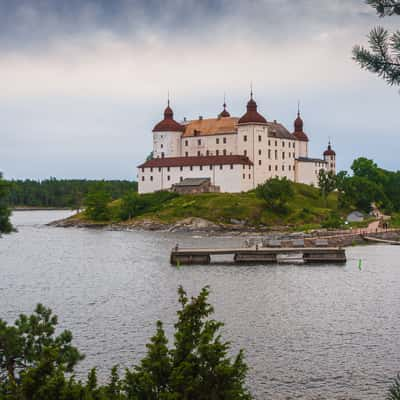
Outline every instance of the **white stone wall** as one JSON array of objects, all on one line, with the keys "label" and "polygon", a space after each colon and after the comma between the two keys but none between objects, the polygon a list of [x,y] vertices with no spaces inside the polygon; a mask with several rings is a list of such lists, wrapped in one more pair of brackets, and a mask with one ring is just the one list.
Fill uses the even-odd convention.
[{"label": "white stone wall", "polygon": [[247,155],[254,164],[254,187],[273,177],[277,177],[281,178],[285,177],[290,180],[294,181],[295,177],[295,165],[296,141],[287,139],[276,138],[268,136],[268,127],[260,125],[245,125],[238,128],[238,154],[242,154]]},{"label": "white stone wall", "polygon": [[232,165],[215,165],[174,167],[150,168],[139,168],[138,177],[139,193],[148,193],[161,190],[167,190],[171,188],[174,183],[177,183],[186,178],[199,178],[201,177],[210,178],[212,184],[220,187],[221,192],[229,192],[234,193],[251,190],[252,188],[252,179],[253,171],[252,166],[237,164]]},{"label": "white stone wall", "polygon": [[181,152],[181,138],[182,132],[153,132],[153,158],[172,157],[179,157]]},{"label": "white stone wall", "polygon": [[331,171],[336,174],[336,157],[332,155],[333,156],[324,156],[324,159],[327,163],[327,171]]},{"label": "white stone wall", "polygon": [[214,135],[187,137],[182,137],[181,142],[181,156],[191,156],[222,155],[233,155],[237,154],[237,135],[235,132],[234,134]]},{"label": "white stone wall", "polygon": [[305,141],[296,140],[296,158],[303,157],[308,158],[308,143],[309,142]]},{"label": "white stone wall", "polygon": [[327,164],[322,162],[313,162],[307,161],[307,162],[296,160],[296,182],[311,185],[318,187],[319,185],[318,178],[320,169],[327,170]]}]

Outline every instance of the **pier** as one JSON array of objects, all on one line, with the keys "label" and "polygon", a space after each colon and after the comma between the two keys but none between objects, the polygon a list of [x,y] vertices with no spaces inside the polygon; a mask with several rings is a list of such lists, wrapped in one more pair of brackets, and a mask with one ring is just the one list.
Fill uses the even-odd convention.
[{"label": "pier", "polygon": [[191,248],[180,248],[177,246],[171,250],[170,263],[173,265],[184,265],[199,264],[206,265],[212,263],[212,256],[227,255],[233,255],[233,263],[250,263],[263,264],[278,263],[283,259],[297,254],[302,263],[342,263],[346,262],[346,258],[345,249],[340,247],[326,247],[320,248],[316,247],[302,248],[286,248],[282,247],[278,248],[255,247],[245,248],[226,248],[222,249],[208,248],[199,249]]}]

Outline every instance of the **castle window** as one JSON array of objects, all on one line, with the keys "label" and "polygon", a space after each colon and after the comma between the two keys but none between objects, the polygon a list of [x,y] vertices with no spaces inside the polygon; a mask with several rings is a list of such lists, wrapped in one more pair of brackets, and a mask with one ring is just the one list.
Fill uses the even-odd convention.
[{"label": "castle window", "polygon": [[271,151],[269,148],[268,153],[268,159],[271,159]]},{"label": "castle window", "polygon": [[158,171],[161,172],[161,167],[160,168],[159,166]]},{"label": "castle window", "polygon": [[219,138],[216,138],[216,144],[219,144]]},{"label": "castle window", "polygon": [[169,182],[170,180],[170,176],[168,174],[167,179]]},{"label": "castle window", "polygon": [[245,165],[243,163],[243,169],[245,169]]},{"label": "castle window", "polygon": [[268,140],[268,146],[271,146],[271,142],[272,141]]},{"label": "castle window", "polygon": [[286,170],[285,169],[285,166],[283,164],[282,166],[282,171]]},{"label": "castle window", "polygon": [[259,149],[258,154],[261,155],[262,153],[261,149],[260,151]]},{"label": "castle window", "polygon": [[201,156],[201,152],[199,150],[197,153],[197,156]]},{"label": "castle window", "polygon": [[272,169],[272,168],[270,164],[268,169],[269,169],[270,172]]},{"label": "castle window", "polygon": [[277,140],[276,142],[275,140],[275,146],[279,145],[278,144]]},{"label": "castle window", "polygon": [[250,174],[248,175],[249,179],[251,179],[251,175]]},{"label": "castle window", "polygon": [[206,150],[206,154],[208,157],[209,153],[209,150]]},{"label": "castle window", "polygon": [[167,167],[167,171],[170,172],[170,167]]},{"label": "castle window", "polygon": [[278,169],[278,166],[276,164],[275,166],[275,171],[279,170]]},{"label": "castle window", "polygon": [[262,137],[260,134],[258,137],[258,141],[261,142],[262,141]]},{"label": "castle window", "polygon": [[143,174],[144,171],[144,168],[141,169]]},{"label": "castle window", "polygon": [[291,167],[290,164],[288,168],[289,170],[290,171],[291,171]]},{"label": "castle window", "polygon": [[190,171],[193,171],[193,166],[190,166]]},{"label": "castle window", "polygon": [[180,171],[183,171],[183,166],[180,166]]},{"label": "castle window", "polygon": [[163,144],[161,144],[160,147],[163,148]]},{"label": "castle window", "polygon": [[164,158],[164,152],[162,152],[161,155],[162,158]]},{"label": "castle window", "polygon": [[150,181],[153,181],[153,176],[150,176]]},{"label": "castle window", "polygon": [[198,140],[198,145],[201,145],[201,139]]},{"label": "castle window", "polygon": [[222,170],[223,169],[223,165],[220,165],[220,170]]},{"label": "castle window", "polygon": [[295,171],[295,166],[293,166],[293,171]]},{"label": "castle window", "polygon": [[244,156],[247,156],[247,150],[244,150]]},{"label": "castle window", "polygon": [[295,153],[293,151],[293,158],[295,158]]},{"label": "castle window", "polygon": [[285,147],[285,143],[286,142],[282,141],[282,147]]},{"label": "castle window", "polygon": [[245,179],[245,174],[243,174],[243,179]]},{"label": "castle window", "polygon": [[203,169],[203,166],[201,164],[200,166],[200,171],[204,170]]},{"label": "castle window", "polygon": [[282,152],[282,158],[284,161],[285,157],[285,152]]},{"label": "castle window", "polygon": [[262,163],[260,159],[258,163],[259,163],[260,166]]},{"label": "castle window", "polygon": [[209,169],[212,170],[213,168],[212,164],[211,166],[210,164]]},{"label": "castle window", "polygon": [[181,175],[180,180],[181,183],[183,181],[183,177]]},{"label": "castle window", "polygon": [[219,150],[216,150],[216,154],[218,157],[219,153]]},{"label": "castle window", "polygon": [[244,142],[247,142],[247,135],[244,135],[243,140],[244,138]]},{"label": "castle window", "polygon": [[151,166],[150,171],[151,172],[153,172],[153,168]]},{"label": "castle window", "polygon": [[189,145],[188,140],[185,140],[185,146],[188,146]]},{"label": "castle window", "polygon": [[275,160],[279,159],[278,158],[278,152],[279,151],[275,150]]},{"label": "castle window", "polygon": [[226,138],[223,138],[223,143],[226,144],[227,142]]},{"label": "castle window", "polygon": [[223,155],[226,155],[227,153],[226,149],[223,150]]},{"label": "castle window", "polygon": [[142,175],[142,181],[146,180],[145,179],[144,175],[143,177]]}]

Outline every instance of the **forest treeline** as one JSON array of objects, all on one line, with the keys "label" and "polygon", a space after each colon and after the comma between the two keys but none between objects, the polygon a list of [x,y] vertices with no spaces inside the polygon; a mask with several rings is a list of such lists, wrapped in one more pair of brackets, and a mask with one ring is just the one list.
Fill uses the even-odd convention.
[{"label": "forest treeline", "polygon": [[8,181],[9,185],[8,204],[12,207],[49,207],[72,208],[76,209],[81,207],[87,194],[100,184],[109,194],[112,199],[120,198],[128,192],[137,191],[137,182],[122,180],[108,180],[104,181],[96,180],[74,179],[62,179],[50,178],[42,181],[28,180],[14,180]]}]

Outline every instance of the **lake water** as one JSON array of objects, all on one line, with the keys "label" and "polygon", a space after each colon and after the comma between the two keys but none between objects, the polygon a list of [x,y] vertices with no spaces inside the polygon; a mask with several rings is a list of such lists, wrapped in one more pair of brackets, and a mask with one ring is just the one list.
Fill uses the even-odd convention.
[{"label": "lake water", "polygon": [[[249,369],[248,384],[256,399],[384,399],[390,381],[400,370],[400,248],[396,246],[374,246],[349,248],[347,265],[301,266],[289,265],[267,266],[245,266],[217,265],[174,268],[169,265],[169,252],[178,241],[181,246],[223,246],[242,245],[243,238],[210,238],[191,235],[150,232],[126,232],[48,227],[43,224],[67,215],[66,211],[36,211],[32,212],[16,212],[12,218],[19,232],[0,238],[0,317],[12,322],[20,312],[30,313],[38,301],[50,307],[59,315],[60,325],[73,331],[75,344],[87,355],[77,370],[83,375],[91,366],[98,366],[101,377],[105,377],[112,365],[130,366],[143,356],[148,339],[154,332],[156,319],[164,320],[167,332],[171,334],[177,306],[176,289],[180,283],[193,296],[205,285],[210,285],[212,290],[210,299],[215,307],[215,317],[225,322],[222,336],[232,342],[232,352],[244,348]],[[358,269],[358,259],[363,259],[363,270]]]}]

